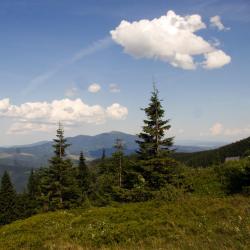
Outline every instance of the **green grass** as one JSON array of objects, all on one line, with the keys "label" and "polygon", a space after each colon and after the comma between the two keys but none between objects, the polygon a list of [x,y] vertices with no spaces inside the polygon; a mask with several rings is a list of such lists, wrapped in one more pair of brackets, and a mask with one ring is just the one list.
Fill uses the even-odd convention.
[{"label": "green grass", "polygon": [[142,203],[119,205],[111,207],[80,209],[65,211],[60,211],[37,215],[27,219],[18,221],[0,228],[0,248],[5,250],[12,249],[93,249],[206,249],[250,249],[250,198],[238,196],[223,198],[202,197],[188,196],[175,201],[168,202],[160,201],[153,201]]}]

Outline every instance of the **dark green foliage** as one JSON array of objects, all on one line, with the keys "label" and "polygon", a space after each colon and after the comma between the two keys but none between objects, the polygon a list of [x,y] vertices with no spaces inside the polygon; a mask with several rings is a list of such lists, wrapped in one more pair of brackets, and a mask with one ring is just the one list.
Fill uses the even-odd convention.
[{"label": "dark green foliage", "polygon": [[35,199],[35,198],[38,193],[38,182],[37,178],[34,173],[34,172],[33,168],[30,173],[30,175],[28,181],[27,187],[28,191],[28,194],[31,199]]},{"label": "dark green foliage", "polygon": [[115,172],[117,172],[118,177],[117,175],[118,185],[120,187],[122,187],[123,181],[123,174],[124,170],[123,166],[124,156],[124,145],[121,139],[116,139],[115,145],[114,146],[116,150],[113,154],[113,158],[114,164]]},{"label": "dark green foliage", "polygon": [[144,178],[146,181],[146,186],[151,188],[154,189],[159,189],[163,187],[167,184],[172,182],[174,177],[179,174],[176,172],[177,168],[177,162],[173,160],[170,158],[153,158],[149,160],[143,160],[139,162],[139,163],[141,167],[141,173]]},{"label": "dark green foliage", "polygon": [[54,140],[55,144],[53,146],[55,149],[55,156],[51,158],[49,168],[41,172],[40,181],[40,188],[41,190],[39,198],[43,203],[44,210],[52,210],[60,208],[68,208],[75,205],[79,203],[80,196],[80,192],[76,177],[76,174],[71,161],[65,158],[66,154],[65,150],[69,145],[64,137],[64,132],[60,124],[57,133],[57,139]]},{"label": "dark green foliage", "polygon": [[65,157],[66,155],[66,149],[71,145],[66,143],[67,141],[64,137],[64,131],[62,127],[61,123],[59,123],[59,127],[58,127],[56,136],[57,138],[53,140],[54,142],[54,146],[53,144],[55,156],[61,158]]},{"label": "dark green foliage", "polygon": [[147,108],[141,109],[145,112],[147,119],[144,120],[143,130],[138,136],[139,140],[135,141],[138,143],[139,147],[138,153],[141,159],[149,159],[154,158],[160,156],[162,151],[169,152],[171,147],[173,143],[173,138],[165,138],[166,131],[170,129],[169,120],[164,120],[164,110],[159,99],[159,94],[158,90],[154,86],[154,90],[153,90],[149,105]]},{"label": "dark green foliage", "polygon": [[9,223],[14,220],[18,217],[16,209],[16,193],[10,179],[9,173],[5,171],[3,175],[1,180],[0,195],[0,224],[4,224]]},{"label": "dark green foliage", "polygon": [[101,158],[103,161],[106,157],[106,152],[104,148],[103,148],[102,152],[102,156]]},{"label": "dark green foliage", "polygon": [[240,161],[236,161],[228,162],[219,167],[215,168],[217,169],[218,176],[219,175],[224,186],[225,191],[230,194],[232,194],[244,192],[248,193],[248,188],[250,185],[250,159],[247,158]]},{"label": "dark green foliage", "polygon": [[89,190],[90,186],[90,175],[89,170],[86,164],[83,152],[80,153],[78,169],[78,173],[77,177],[79,185],[81,192],[81,199],[83,199],[87,194]]}]

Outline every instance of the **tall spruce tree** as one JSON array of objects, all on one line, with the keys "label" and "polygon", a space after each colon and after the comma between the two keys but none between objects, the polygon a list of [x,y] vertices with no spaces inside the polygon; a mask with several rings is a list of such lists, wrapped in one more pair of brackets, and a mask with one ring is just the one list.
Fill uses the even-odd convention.
[{"label": "tall spruce tree", "polygon": [[139,149],[137,152],[141,159],[150,159],[160,157],[163,152],[168,153],[170,150],[170,148],[173,144],[173,137],[165,138],[165,134],[171,127],[168,119],[164,121],[164,110],[161,104],[161,100],[159,98],[159,93],[158,89],[153,85],[153,90],[150,101],[149,106],[141,110],[145,111],[146,117],[142,131],[138,136],[139,140],[135,141],[139,144]]},{"label": "tall spruce tree", "polygon": [[56,139],[54,139],[54,151],[55,155],[51,158],[50,163],[49,170],[48,172],[49,176],[46,176],[47,190],[45,197],[47,197],[47,201],[50,209],[65,208],[69,207],[75,203],[79,197],[79,191],[75,174],[73,170],[73,166],[72,162],[68,159],[66,159],[66,150],[70,145],[64,137],[64,131],[60,122],[57,131]]},{"label": "tall spruce tree", "polygon": [[106,151],[104,147],[102,150],[102,155],[101,160],[104,161],[106,157]]},{"label": "tall spruce tree", "polygon": [[146,118],[144,121],[143,131],[138,135],[139,139],[137,142],[139,145],[139,149],[137,152],[141,161],[140,162],[140,170],[143,177],[146,181],[147,186],[154,189],[158,189],[164,186],[172,181],[175,170],[176,162],[169,157],[170,148],[173,143],[173,137],[166,138],[166,133],[170,128],[169,120],[164,118],[164,110],[161,104],[161,100],[159,98],[159,93],[157,89],[154,84],[154,87],[148,107],[143,109],[146,114]]},{"label": "tall spruce tree", "polygon": [[0,195],[0,224],[5,224],[9,223],[17,218],[18,215],[16,209],[16,193],[11,181],[10,177],[7,171],[5,171],[3,175],[1,180]]},{"label": "tall spruce tree", "polygon": [[116,151],[113,153],[113,157],[117,166],[118,178],[118,183],[119,187],[122,187],[122,178],[123,168],[124,148],[124,144],[122,140],[118,138],[117,138],[115,142],[114,147]]},{"label": "tall spruce tree", "polygon": [[82,200],[86,195],[89,189],[90,181],[89,170],[86,164],[84,155],[82,151],[81,150],[79,159],[78,174],[78,178],[79,184],[81,191]]},{"label": "tall spruce tree", "polygon": [[36,195],[38,190],[38,186],[37,179],[34,173],[33,168],[30,173],[30,175],[28,181],[27,187],[28,191],[28,194],[31,199],[34,199]]}]

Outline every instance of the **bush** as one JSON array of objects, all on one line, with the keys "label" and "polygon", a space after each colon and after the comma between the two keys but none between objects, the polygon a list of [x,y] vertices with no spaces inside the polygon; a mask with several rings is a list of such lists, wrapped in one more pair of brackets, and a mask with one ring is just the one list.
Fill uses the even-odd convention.
[{"label": "bush", "polygon": [[178,199],[183,197],[185,192],[186,191],[180,188],[177,188],[170,184],[168,184],[163,188],[158,191],[155,191],[154,194],[154,199],[165,202],[163,201],[174,201]]},{"label": "bush", "polygon": [[113,197],[115,201],[122,202],[140,202],[147,201],[153,198],[153,194],[151,191],[139,188],[135,188],[128,190],[130,189],[125,189],[117,187],[113,187]]}]

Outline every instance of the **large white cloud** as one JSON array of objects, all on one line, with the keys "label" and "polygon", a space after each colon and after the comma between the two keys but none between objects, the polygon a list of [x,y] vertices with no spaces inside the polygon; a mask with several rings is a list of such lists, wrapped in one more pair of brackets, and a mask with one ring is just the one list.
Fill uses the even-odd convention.
[{"label": "large white cloud", "polygon": [[51,102],[30,102],[24,103],[20,105],[15,105],[11,104],[9,98],[0,100],[0,117],[8,117],[13,119],[16,123],[10,129],[10,131],[15,132],[19,132],[22,130],[27,130],[44,131],[47,127],[58,123],[58,121],[62,121],[66,126],[72,126],[84,123],[90,123],[97,124],[104,123],[108,118],[113,119],[125,119],[128,114],[127,108],[117,103],[115,103],[105,108],[99,105],[93,105],[91,106],[85,103],[80,99],[71,100],[69,99],[55,100]]},{"label": "large white cloud", "polygon": [[[203,56],[218,50],[215,46],[195,33],[196,32],[207,27],[203,22],[200,15],[181,16],[176,14],[172,11],[168,11],[166,15],[150,20],[145,19],[137,21],[131,23],[124,20],[114,30],[110,31],[112,38],[115,42],[123,47],[125,52],[137,58],[149,58],[158,59],[169,63],[175,67],[179,67],[183,69],[194,69],[200,64],[196,62],[194,56],[203,55]],[[219,64],[221,68],[223,65]]]}]

